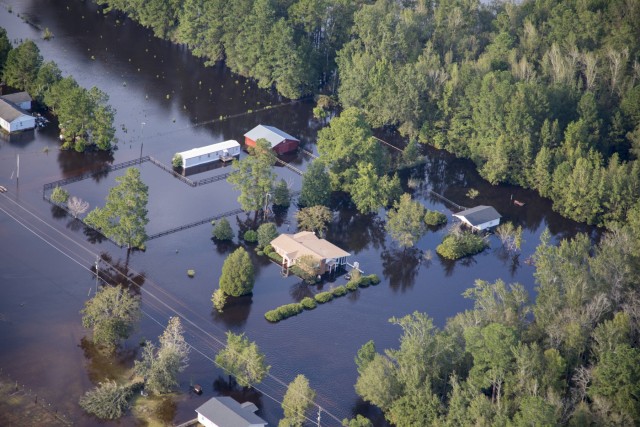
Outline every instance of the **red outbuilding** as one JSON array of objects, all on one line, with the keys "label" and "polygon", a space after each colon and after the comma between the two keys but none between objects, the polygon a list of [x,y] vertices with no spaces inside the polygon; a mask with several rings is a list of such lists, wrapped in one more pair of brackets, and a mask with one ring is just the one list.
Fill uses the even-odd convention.
[{"label": "red outbuilding", "polygon": [[255,147],[257,139],[265,139],[270,143],[273,151],[280,155],[294,151],[298,148],[300,140],[272,126],[259,125],[254,128],[245,134],[245,145],[248,147]]}]

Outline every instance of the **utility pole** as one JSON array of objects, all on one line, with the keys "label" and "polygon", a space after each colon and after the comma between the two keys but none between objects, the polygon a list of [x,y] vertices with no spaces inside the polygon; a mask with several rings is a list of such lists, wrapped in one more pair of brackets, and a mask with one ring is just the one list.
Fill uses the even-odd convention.
[{"label": "utility pole", "polygon": [[19,184],[19,175],[20,169],[19,154],[17,154],[17,172],[16,176],[17,180],[17,184]]},{"label": "utility pole", "polygon": [[263,212],[264,210],[264,219],[266,222],[268,215],[268,205],[271,195],[271,194],[267,192],[265,196],[265,202]]},{"label": "utility pole", "polygon": [[95,263],[96,279],[96,288],[95,292],[97,296],[98,283],[99,279],[99,254],[98,256],[97,254]]},{"label": "utility pole", "polygon": [[142,162],[143,144],[143,137],[144,127],[146,124],[146,122],[141,122],[141,140],[140,157],[140,165]]},{"label": "utility pole", "polygon": [[317,423],[317,427],[320,427],[321,415],[321,408],[322,407],[318,406],[318,410]]}]

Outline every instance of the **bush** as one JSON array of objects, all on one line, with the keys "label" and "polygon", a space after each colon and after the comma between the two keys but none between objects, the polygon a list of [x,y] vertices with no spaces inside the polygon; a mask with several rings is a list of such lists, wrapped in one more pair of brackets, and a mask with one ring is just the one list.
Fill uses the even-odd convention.
[{"label": "bush", "polygon": [[345,286],[339,286],[335,288],[330,292],[332,293],[334,297],[339,297],[344,296],[347,292],[347,290]]},{"label": "bush", "polygon": [[348,291],[353,292],[357,290],[358,288],[358,283],[354,281],[349,281],[345,286],[345,287]]},{"label": "bush", "polygon": [[437,226],[442,225],[447,223],[447,216],[440,212],[431,210],[427,210],[427,211],[424,217],[424,221],[427,225],[432,226]]},{"label": "bush", "polygon": [[101,419],[109,419],[111,420],[119,418],[126,412],[130,405],[129,400],[132,395],[132,390],[130,386],[116,384],[114,381],[108,381],[87,392],[80,398],[79,403],[82,408],[87,412]]},{"label": "bush", "polygon": [[187,273],[188,277],[193,278],[195,275],[195,270],[191,269],[187,270]]},{"label": "bush", "polygon": [[299,265],[297,264],[290,267],[290,271],[295,275],[303,279],[305,282],[310,283],[315,283],[316,281],[316,275],[315,273],[311,273],[301,268],[302,263]]},{"label": "bush", "polygon": [[56,186],[52,192],[50,199],[53,202],[57,204],[62,204],[66,203],[69,197],[69,193],[64,189],[58,186]]},{"label": "bush", "polygon": [[172,166],[177,169],[178,168],[182,167],[183,161],[183,159],[181,155],[176,153],[173,157],[172,160]]},{"label": "bush", "polygon": [[279,307],[273,310],[268,311],[265,315],[266,319],[271,322],[277,322],[286,318],[294,316],[302,312],[305,309],[301,303],[291,303]]},{"label": "bush", "polygon": [[314,298],[318,303],[323,304],[332,300],[334,295],[330,292],[320,292],[314,296]]},{"label": "bush", "polygon": [[264,254],[268,255],[274,251],[272,246],[270,245],[266,245],[263,249]]},{"label": "bush", "polygon": [[258,241],[258,235],[256,231],[254,230],[247,230],[244,234],[243,238],[246,242],[250,243],[254,243]]},{"label": "bush", "polygon": [[282,264],[283,260],[281,256],[276,252],[275,251],[267,253],[265,250],[265,253],[269,258],[273,260],[279,264]]},{"label": "bush", "polygon": [[271,222],[266,223],[262,224],[258,227],[257,234],[257,240],[260,247],[264,247],[270,244],[270,242],[278,236],[278,232],[275,224]]},{"label": "bush", "polygon": [[216,222],[212,231],[212,236],[217,240],[233,240],[233,231],[229,222],[226,218],[222,218]]},{"label": "bush", "polygon": [[436,252],[443,257],[449,259],[454,260],[473,255],[482,252],[487,246],[487,244],[481,236],[469,232],[465,232],[461,234],[450,234],[444,237],[442,243],[436,247]]},{"label": "bush", "polygon": [[300,303],[304,308],[304,309],[309,310],[315,309],[317,307],[317,303],[314,299],[309,297],[304,297]]}]

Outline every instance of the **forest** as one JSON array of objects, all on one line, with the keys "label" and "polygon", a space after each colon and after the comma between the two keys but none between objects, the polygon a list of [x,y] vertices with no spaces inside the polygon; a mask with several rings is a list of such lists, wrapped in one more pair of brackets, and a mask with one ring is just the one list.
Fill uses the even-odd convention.
[{"label": "forest", "polygon": [[402,135],[473,160],[484,178],[493,184],[508,183],[534,189],[554,201],[554,209],[571,219],[601,226],[621,220],[640,193],[640,34],[640,0],[535,0],[484,4],[477,0],[400,0],[357,1],[341,0],[148,0],[96,0],[106,11],[122,11],[160,37],[187,45],[194,55],[205,58],[211,64],[221,60],[236,73],[255,79],[262,88],[274,88],[285,97],[294,98],[321,93],[333,94],[342,108],[356,107],[363,112],[370,126],[397,129]]}]

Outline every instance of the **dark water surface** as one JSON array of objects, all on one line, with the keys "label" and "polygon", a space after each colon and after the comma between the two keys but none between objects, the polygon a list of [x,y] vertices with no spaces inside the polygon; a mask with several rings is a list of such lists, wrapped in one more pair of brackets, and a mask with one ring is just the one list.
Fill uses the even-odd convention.
[{"label": "dark water surface", "polygon": [[[448,207],[428,193],[431,188],[462,205],[492,204],[506,219],[524,227],[523,252],[515,259],[502,253],[497,238],[491,237],[492,248],[475,257],[456,262],[443,261],[434,252],[446,230],[435,230],[420,240],[415,250],[400,251],[385,235],[383,216],[362,216],[346,206],[337,208],[327,238],[352,253],[367,274],[376,272],[382,279],[381,285],[364,289],[277,324],[269,324],[264,318],[265,311],[346,282],[342,279],[309,288],[292,277],[282,278],[279,267],[254,256],[258,279],[252,296],[234,300],[222,315],[213,312],[210,297],[217,284],[222,263],[237,244],[217,245],[211,241],[211,226],[206,224],[148,242],[146,253],[134,252],[127,261],[126,251],[86,234],[81,224],[56,210],[42,198],[42,184],[149,154],[168,165],[173,153],[228,139],[242,141],[244,133],[259,123],[274,125],[300,138],[312,152],[320,124],[312,118],[310,102],[291,103],[218,66],[206,68],[183,48],[154,38],[149,32],[115,13],[104,17],[91,3],[68,0],[8,1],[14,11],[0,10],[0,22],[12,39],[33,38],[46,60],[55,60],[65,75],[72,74],[83,87],[97,86],[108,94],[115,109],[119,148],[113,155],[59,151],[56,126],[0,140],[0,183],[10,190],[0,201],[0,369],[41,395],[80,425],[96,424],[76,405],[79,397],[99,381],[118,377],[136,356],[140,339],[156,339],[171,315],[179,314],[184,320],[187,339],[194,346],[189,367],[181,377],[180,390],[188,392],[190,384],[203,384],[205,392],[201,397],[187,394],[164,406],[163,419],[177,423],[193,418],[193,409],[213,395],[230,394],[240,400],[254,400],[261,409],[259,414],[274,426],[282,414],[279,404],[287,383],[302,372],[318,392],[318,403],[332,414],[322,413],[322,425],[338,425],[336,419],[352,416],[356,411],[378,415],[358,399],[353,388],[357,375],[353,358],[359,346],[374,338],[378,350],[397,346],[400,330],[387,322],[391,316],[403,316],[417,310],[427,312],[442,327],[448,317],[471,306],[460,294],[477,279],[519,282],[534,296],[533,268],[523,261],[533,254],[542,231],[548,227],[556,242],[580,231],[595,233],[591,228],[566,220],[551,211],[550,202],[526,190],[489,185],[478,176],[469,162],[429,149],[427,164],[405,173],[402,180],[415,183],[414,196],[430,208],[451,214]],[[145,313],[138,332],[114,360],[98,356],[86,339],[78,313],[96,281],[91,269],[97,254],[128,270],[139,286]],[[148,233],[152,234],[237,208],[236,193],[223,181],[192,188],[147,162],[140,167],[143,180],[150,186]],[[266,354],[273,375],[256,392],[230,388],[228,380],[211,362],[227,330],[246,333]],[[66,190],[95,206],[103,204],[106,193],[124,169],[68,185]],[[276,217],[281,232],[294,231],[293,207]],[[300,189],[300,176],[279,166],[275,171],[295,188]],[[189,177],[195,180],[227,172],[230,168],[215,168]],[[244,227],[248,217],[229,218],[236,232]],[[48,27],[56,37],[47,42],[40,38],[41,29]],[[291,162],[303,170],[310,159],[301,155]],[[481,194],[473,201],[465,195],[471,187]],[[381,138],[403,145],[394,135],[380,134]],[[510,203],[512,197],[527,203],[519,208]],[[186,269],[196,269],[196,278],[188,279]],[[120,423],[126,426],[135,423],[130,415]],[[20,179],[16,179],[18,154],[20,159]]]}]

